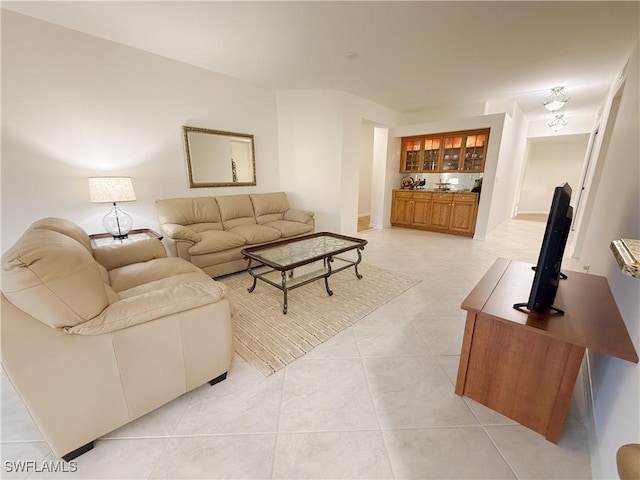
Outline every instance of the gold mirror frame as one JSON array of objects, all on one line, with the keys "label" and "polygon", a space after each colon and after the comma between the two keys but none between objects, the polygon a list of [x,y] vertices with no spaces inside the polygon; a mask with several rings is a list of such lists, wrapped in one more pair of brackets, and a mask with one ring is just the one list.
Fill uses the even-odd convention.
[{"label": "gold mirror frame", "polygon": [[256,186],[256,180],[254,136],[249,134],[230,132],[187,126],[183,126],[183,137],[189,184],[190,188],[241,186]]}]

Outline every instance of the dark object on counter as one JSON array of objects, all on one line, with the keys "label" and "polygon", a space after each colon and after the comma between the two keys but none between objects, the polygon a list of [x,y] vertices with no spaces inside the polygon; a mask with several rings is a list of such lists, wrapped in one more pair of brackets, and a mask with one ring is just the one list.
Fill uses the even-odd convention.
[{"label": "dark object on counter", "polygon": [[471,190],[471,192],[478,193],[477,199],[479,205],[482,186],[483,181],[481,177],[474,182],[474,186]]},{"label": "dark object on counter", "polygon": [[472,192],[478,193],[478,195],[477,200],[479,204],[480,198],[480,197],[482,186],[480,185],[481,186],[473,187],[471,191]]}]

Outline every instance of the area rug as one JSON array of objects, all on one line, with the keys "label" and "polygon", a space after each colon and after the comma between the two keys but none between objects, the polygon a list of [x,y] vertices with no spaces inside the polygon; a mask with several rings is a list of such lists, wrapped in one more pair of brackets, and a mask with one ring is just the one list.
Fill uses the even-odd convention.
[{"label": "area rug", "polygon": [[234,302],[237,310],[234,319],[235,351],[267,377],[307,353],[339,332],[349,327],[420,281],[419,279],[366,264],[360,264],[359,271],[363,276],[362,280],[357,279],[352,268],[333,274],[328,281],[334,294],[329,296],[321,279],[292,290],[288,292],[288,311],[286,315],[282,312],[283,292],[259,280],[256,288],[251,294],[246,290],[252,283],[252,278],[246,273],[220,279],[229,289],[229,295]]}]

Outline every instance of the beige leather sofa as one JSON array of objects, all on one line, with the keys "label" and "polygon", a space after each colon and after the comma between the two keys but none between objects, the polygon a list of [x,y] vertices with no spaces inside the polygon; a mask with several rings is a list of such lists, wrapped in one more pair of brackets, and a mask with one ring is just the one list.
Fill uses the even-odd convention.
[{"label": "beige leather sofa", "polygon": [[92,249],[89,237],[80,227],[67,220],[48,218],[34,223],[2,257],[2,363],[8,377],[54,453],[68,461],[92,448],[95,439],[147,413],[208,381],[215,383],[225,378],[234,354],[230,303],[226,296],[226,287],[212,279],[198,268],[180,258],[167,258],[164,247],[157,238]]},{"label": "beige leather sofa", "polygon": [[243,248],[280,239],[314,233],[314,213],[290,208],[286,193],[282,192],[260,194],[233,195],[210,197],[176,198],[156,200],[159,223],[169,250],[173,255],[187,260],[203,270],[212,277],[216,277],[246,269],[247,263],[240,252]]}]

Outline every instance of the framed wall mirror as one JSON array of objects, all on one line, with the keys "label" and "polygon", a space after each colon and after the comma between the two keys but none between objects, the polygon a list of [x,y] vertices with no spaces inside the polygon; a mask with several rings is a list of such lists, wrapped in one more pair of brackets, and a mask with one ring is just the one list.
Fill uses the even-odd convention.
[{"label": "framed wall mirror", "polygon": [[256,186],[254,139],[253,135],[200,128],[187,126],[183,126],[183,134],[189,184],[190,188],[207,187],[246,186]]}]

